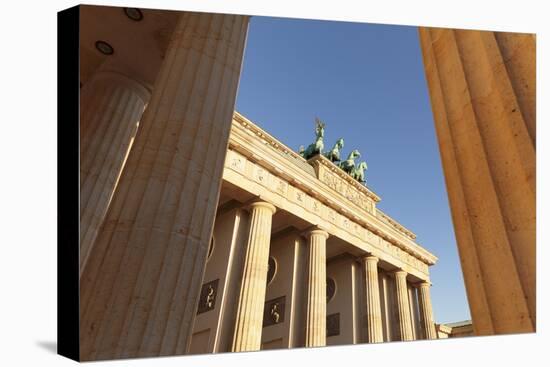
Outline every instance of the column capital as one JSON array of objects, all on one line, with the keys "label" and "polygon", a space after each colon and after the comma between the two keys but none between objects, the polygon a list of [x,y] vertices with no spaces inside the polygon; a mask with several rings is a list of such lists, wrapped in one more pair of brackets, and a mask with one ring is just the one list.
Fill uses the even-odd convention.
[{"label": "column capital", "polygon": [[115,69],[108,68],[110,69],[102,69],[97,71],[92,77],[85,85],[108,79],[109,80],[117,84],[130,88],[144,101],[149,101],[151,94],[151,89],[141,81],[131,77],[122,72]]},{"label": "column capital", "polygon": [[402,277],[407,278],[405,277],[409,274],[407,272],[402,269],[398,269],[394,271],[393,270],[393,274],[397,277]]},{"label": "column capital", "polygon": [[432,284],[430,281],[424,280],[414,284],[414,286],[416,286],[418,288],[426,287],[429,288],[433,285]]},{"label": "column capital", "polygon": [[379,262],[379,258],[370,254],[363,255],[361,259],[366,262],[374,263],[378,263]]},{"label": "column capital", "polygon": [[326,239],[328,239],[329,235],[327,231],[317,226],[313,226],[304,231],[303,234],[306,238],[310,238],[310,237],[315,235],[319,236],[323,236]]},{"label": "column capital", "polygon": [[252,203],[248,206],[250,209],[259,208],[265,208],[271,211],[271,214],[274,214],[276,211],[276,207],[272,204],[264,201],[260,201],[260,200]]}]

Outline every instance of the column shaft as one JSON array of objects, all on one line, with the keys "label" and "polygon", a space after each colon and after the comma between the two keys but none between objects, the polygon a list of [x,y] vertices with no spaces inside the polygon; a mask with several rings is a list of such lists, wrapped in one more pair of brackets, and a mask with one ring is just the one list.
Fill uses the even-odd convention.
[{"label": "column shaft", "polygon": [[157,77],[150,102],[145,112],[107,215],[82,274],[81,283],[81,359],[86,360],[184,354],[189,344],[214,220],[241,65],[248,20],[245,16],[185,12],[180,15]]},{"label": "column shaft", "polygon": [[363,258],[364,271],[365,275],[365,282],[367,322],[367,341],[370,343],[374,343],[383,342],[383,338],[382,319],[380,298],[377,263],[379,258],[372,256],[367,257]]},{"label": "column shaft", "polygon": [[414,340],[412,329],[412,322],[411,318],[409,301],[407,283],[406,279],[407,273],[401,270],[395,272],[396,289],[397,297],[397,301],[399,320],[399,324],[400,334],[401,340],[407,341],[410,340]]},{"label": "column shaft", "polygon": [[306,334],[305,347],[317,347],[326,345],[326,306],[327,302],[326,295],[326,241],[328,237],[328,233],[322,230],[317,229],[309,232],[308,257],[308,272],[307,285],[308,289],[307,298],[306,329]]},{"label": "column shaft", "polygon": [[535,330],[536,308],[536,278],[535,235],[536,231],[535,106],[535,35],[431,28],[420,28],[420,37],[426,75],[457,241],[474,328],[477,335],[526,332]]},{"label": "column shaft", "polygon": [[138,124],[150,96],[149,91],[139,83],[115,72],[98,72],[89,83],[84,86],[81,95],[80,142],[80,272],[82,272],[92,246],[97,236],[100,226],[104,219],[122,170],[138,128]]},{"label": "column shaft", "polygon": [[425,339],[437,339],[437,333],[436,333],[430,294],[430,282],[422,282],[418,288],[418,293],[420,313],[420,320]]},{"label": "column shaft", "polygon": [[260,349],[266,288],[271,230],[272,216],[275,211],[275,207],[269,203],[257,202],[252,205],[249,235],[247,243],[246,254],[241,287],[239,298],[232,350],[233,352],[246,351],[256,351]]}]

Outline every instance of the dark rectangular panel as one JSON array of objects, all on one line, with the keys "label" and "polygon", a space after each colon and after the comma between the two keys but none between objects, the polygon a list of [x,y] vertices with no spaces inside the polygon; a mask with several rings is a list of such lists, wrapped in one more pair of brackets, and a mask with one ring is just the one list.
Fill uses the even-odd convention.
[{"label": "dark rectangular panel", "polygon": [[215,309],[216,296],[218,291],[218,287],[219,279],[217,279],[210,282],[206,283],[202,286],[201,291],[199,298],[199,303],[198,307],[197,314],[199,314]]},{"label": "dark rectangular panel", "polygon": [[327,327],[326,335],[327,337],[339,335],[340,333],[340,316],[339,312],[334,314],[328,315],[326,319],[326,329]]},{"label": "dark rectangular panel", "polygon": [[269,326],[284,322],[285,310],[285,295],[265,302],[263,320],[263,327]]}]

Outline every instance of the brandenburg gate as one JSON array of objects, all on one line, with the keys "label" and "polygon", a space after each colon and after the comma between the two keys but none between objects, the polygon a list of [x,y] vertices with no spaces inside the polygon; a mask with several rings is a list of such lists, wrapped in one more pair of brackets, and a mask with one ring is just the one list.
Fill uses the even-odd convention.
[{"label": "brandenburg gate", "polygon": [[[437,259],[415,242],[415,235],[376,207],[379,196],[343,174],[322,155],[305,160],[234,110],[249,20],[248,16],[150,10],[125,12],[120,8],[81,6],[81,173],[80,356],[84,360],[181,354],[205,351],[239,351],[284,347],[435,338],[430,298],[429,268]],[[534,36],[493,32],[420,28],[420,40],[457,240],[475,332],[479,335],[535,331],[535,113]],[[113,51],[111,39],[130,39]]]}]

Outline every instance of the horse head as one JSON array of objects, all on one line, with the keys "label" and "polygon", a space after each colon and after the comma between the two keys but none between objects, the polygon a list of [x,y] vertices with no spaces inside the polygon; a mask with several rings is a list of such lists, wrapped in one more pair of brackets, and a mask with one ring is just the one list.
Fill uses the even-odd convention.
[{"label": "horse head", "polygon": [[358,166],[358,170],[359,170],[363,171],[367,169],[367,165],[366,162],[362,161]]},{"label": "horse head", "polygon": [[348,160],[354,160],[356,158],[360,157],[361,153],[360,155],[360,152],[356,149],[352,151],[349,155],[347,159]]},{"label": "horse head", "polygon": [[344,146],[344,142],[343,138],[339,138],[341,139],[338,139],[335,145],[335,149],[341,150]]}]

